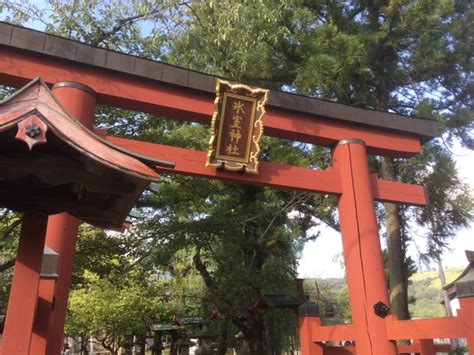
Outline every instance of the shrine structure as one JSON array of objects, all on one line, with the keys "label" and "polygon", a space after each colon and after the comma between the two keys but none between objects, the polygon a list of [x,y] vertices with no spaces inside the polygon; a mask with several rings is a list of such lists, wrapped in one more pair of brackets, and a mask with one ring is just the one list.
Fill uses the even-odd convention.
[{"label": "shrine structure", "polygon": [[[95,107],[99,104],[209,125],[215,109],[214,100],[217,78],[204,74],[129,55],[90,46],[74,41],[0,22],[0,84],[21,89],[0,106],[0,206],[24,212],[21,234],[0,353],[4,355],[42,354],[55,355],[60,353],[78,227],[80,220],[105,228],[124,229],[128,213],[143,190],[162,172],[333,195],[337,198],[352,318],[352,325],[321,326],[316,308],[307,303],[300,306],[300,344],[303,355],[356,353],[361,354],[391,354],[411,352],[433,355],[440,348],[431,341],[435,338],[467,338],[470,354],[474,354],[474,294],[464,284],[460,310],[457,317],[400,321],[391,315],[373,201],[379,201],[411,205],[427,204],[423,187],[380,179],[369,171],[367,157],[372,154],[406,159],[421,152],[421,144],[436,136],[435,121],[370,110],[277,91],[269,91],[262,132],[269,136],[327,147],[332,149],[332,165],[323,171],[262,161],[253,174],[216,168],[206,152],[110,136],[93,127]],[[58,279],[41,278],[42,255],[45,245],[59,255]],[[352,340],[354,347],[329,347],[325,342]],[[396,339],[415,339],[414,345],[396,346]]]}]

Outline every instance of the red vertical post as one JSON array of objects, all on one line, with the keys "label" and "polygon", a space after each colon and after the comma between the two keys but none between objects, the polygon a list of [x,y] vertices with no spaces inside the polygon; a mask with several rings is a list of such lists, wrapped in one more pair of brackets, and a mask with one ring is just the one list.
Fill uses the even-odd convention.
[{"label": "red vertical post", "polygon": [[[34,338],[31,349],[31,354],[44,354],[53,355],[60,354],[63,343],[63,332],[66,314],[67,304],[71,282],[75,252],[75,247],[79,223],[78,219],[66,213],[62,213],[49,217],[45,244],[59,253],[58,277],[54,291],[54,308],[42,311],[42,317],[36,320]],[[67,110],[71,114],[88,128],[92,128],[96,105],[95,94],[93,90],[82,84],[70,82],[61,82],[54,85],[52,91],[55,96]],[[53,302],[52,296],[45,287],[39,297]]]},{"label": "red vertical post", "polygon": [[[49,320],[50,314],[54,304],[53,298],[54,299],[55,279],[41,279],[39,284],[37,309],[33,329],[30,348],[31,349],[30,354],[44,354],[46,351],[47,327],[43,325]],[[37,350],[41,349],[41,351]]]},{"label": "red vertical post", "polygon": [[323,355],[323,348],[318,344],[313,341],[313,337],[314,331],[317,331],[317,328],[321,326],[318,307],[309,300],[298,307],[299,325],[298,330],[298,334],[300,346],[301,353],[304,355]]},{"label": "red vertical post", "polygon": [[[459,298],[460,308],[457,313],[460,318],[462,322],[465,333],[465,337],[467,341],[468,354],[474,355],[474,294],[472,294],[468,297],[463,297]],[[471,293],[474,289],[474,280],[472,283]]]},{"label": "red vertical post", "polygon": [[340,141],[333,153],[333,166],[339,168],[341,180],[342,193],[338,201],[339,218],[342,237],[343,248],[352,318],[352,322],[355,326],[356,332],[355,344],[357,353],[364,354],[397,354],[396,344],[388,340],[385,321],[374,312],[374,305],[380,302],[389,305],[381,250],[378,232],[378,226],[375,214],[373,194],[370,180],[366,150],[364,142],[356,139]]},{"label": "red vertical post", "polygon": [[433,339],[416,339],[412,342],[419,345],[419,354],[422,355],[435,355],[436,353],[434,344]]},{"label": "red vertical post", "polygon": [[47,221],[47,217],[42,215],[31,212],[24,212],[20,238],[10,294],[5,323],[2,347],[2,354],[7,355],[13,354],[18,355],[29,354],[31,336],[37,304],[37,297],[40,278],[43,252]]},{"label": "red vertical post", "polygon": [[317,344],[312,340],[313,328],[320,326],[320,321],[319,317],[308,317],[299,317],[299,328],[298,332],[300,343],[300,349],[302,355],[323,355],[323,350],[321,346]]},{"label": "red vertical post", "polygon": [[52,354],[50,355],[60,354],[63,338],[63,331],[72,272],[76,241],[79,222],[76,218],[66,213],[49,216],[46,237],[46,245],[55,250],[59,253],[58,272],[59,276],[54,286],[54,290],[51,294],[50,288],[46,284],[52,282],[49,280],[41,280],[41,284],[39,296],[42,303],[49,304],[54,304],[54,307],[43,307],[36,320],[31,347],[31,354]]}]

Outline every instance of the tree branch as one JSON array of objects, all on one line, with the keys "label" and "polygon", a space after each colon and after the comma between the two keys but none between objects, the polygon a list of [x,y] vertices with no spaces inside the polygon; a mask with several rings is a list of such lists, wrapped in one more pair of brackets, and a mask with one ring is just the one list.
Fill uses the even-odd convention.
[{"label": "tree branch", "polygon": [[200,18],[197,14],[193,7],[190,4],[189,6],[189,2],[184,2],[177,5],[182,6],[184,6],[190,10],[193,14],[201,26],[202,27],[204,28],[205,27],[202,22]]},{"label": "tree branch", "polygon": [[8,238],[10,234],[14,231],[15,228],[21,224],[22,220],[21,218],[20,218],[16,220],[3,231],[2,235],[2,239],[4,240]]},{"label": "tree branch", "polygon": [[199,247],[196,253],[193,258],[194,265],[201,275],[207,287],[220,303],[218,307],[222,312],[225,316],[229,317],[236,327],[241,331],[247,336],[250,336],[251,330],[244,322],[236,313],[233,309],[233,307],[227,303],[223,297],[216,291],[214,282],[202,260],[200,256],[200,250]]},{"label": "tree branch", "polygon": [[9,269],[14,266],[15,262],[16,259],[14,258],[2,264],[0,264],[0,273],[1,273]]},{"label": "tree branch", "polygon": [[99,37],[90,43],[91,45],[96,46],[102,42],[109,37],[115,34],[121,30],[127,25],[132,23],[149,17],[158,13],[162,8],[156,8],[148,12],[142,13],[128,17],[124,18],[118,19],[116,24],[112,28],[112,29],[108,31],[104,30],[100,33]]}]

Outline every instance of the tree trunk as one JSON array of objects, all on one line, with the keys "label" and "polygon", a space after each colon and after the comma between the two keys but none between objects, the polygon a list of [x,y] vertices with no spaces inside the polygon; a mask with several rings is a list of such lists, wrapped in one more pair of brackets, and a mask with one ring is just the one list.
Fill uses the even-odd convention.
[{"label": "tree trunk", "polygon": [[[392,313],[396,315],[399,320],[409,319],[408,303],[407,280],[405,269],[405,254],[401,231],[400,211],[398,206],[390,203],[384,204],[385,210],[385,221],[387,236],[388,267],[389,271],[389,280],[390,298]],[[393,163],[390,158],[382,157],[382,175],[384,179],[393,181],[396,179],[393,167]]]},{"label": "tree trunk", "polygon": [[263,334],[263,319],[257,315],[255,318],[250,334],[251,334],[251,337],[247,337],[244,339],[248,342],[250,354],[255,355],[264,355]]},{"label": "tree trunk", "polygon": [[450,317],[453,315],[451,306],[447,291],[443,290],[446,285],[446,280],[444,271],[441,259],[438,259],[438,268],[439,276],[441,283],[441,287],[443,295],[443,297],[445,312],[446,316]]},{"label": "tree trunk", "polygon": [[[439,277],[441,282],[441,286],[443,297],[445,312],[446,316],[450,317],[454,315],[453,314],[450,302],[448,295],[448,293],[444,288],[446,285],[446,280],[441,258],[438,258],[438,267]],[[459,343],[457,339],[450,339],[451,350],[452,349],[456,349],[459,345]]]},{"label": "tree trunk", "polygon": [[139,340],[139,347],[138,355],[145,355],[146,342],[146,338],[144,337],[140,337]]},{"label": "tree trunk", "polygon": [[217,353],[219,355],[225,355],[227,351],[228,347],[227,341],[228,331],[228,326],[227,321],[222,321],[219,327],[219,337]]},{"label": "tree trunk", "polygon": [[[408,302],[408,282],[406,273],[404,244],[401,232],[401,217],[398,205],[388,203],[384,203],[385,213],[385,222],[387,237],[387,246],[389,279],[389,289],[391,308],[393,314],[400,320],[409,319]],[[389,111],[388,101],[389,99],[389,91],[386,86],[386,82],[382,81],[377,88],[377,108],[385,112]],[[392,159],[387,157],[381,157],[381,172],[383,180],[396,181],[396,175]]]}]

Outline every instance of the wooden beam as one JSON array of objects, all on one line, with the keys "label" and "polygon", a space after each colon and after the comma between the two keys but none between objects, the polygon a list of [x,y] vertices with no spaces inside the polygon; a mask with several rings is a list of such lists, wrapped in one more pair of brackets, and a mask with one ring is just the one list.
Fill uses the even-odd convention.
[{"label": "wooden beam", "polygon": [[263,185],[267,185],[272,187],[337,195],[341,193],[338,173],[334,168],[329,168],[324,171],[313,170],[301,167],[278,164],[267,162],[260,162],[259,169],[259,174],[243,174],[232,172],[218,170],[212,167],[205,167],[207,152],[193,150],[116,137],[106,136],[106,140],[122,148],[135,153],[159,159],[165,158],[176,163],[175,169],[170,168],[156,167],[158,171],[227,181],[237,183],[241,183]]},{"label": "wooden beam", "polygon": [[[212,94],[201,91],[176,86],[162,82],[145,79],[92,66],[82,65],[68,61],[24,52],[3,46],[0,50],[0,84],[20,87],[39,75],[49,84],[61,81],[75,81],[87,85],[97,92],[97,102],[106,105],[206,124],[209,124],[214,108]],[[274,108],[269,108],[264,120],[265,134],[272,136],[326,146],[331,146],[344,139],[357,138],[364,140],[369,154],[385,155],[395,157],[409,157],[421,152],[420,139],[416,135],[361,125],[352,124],[298,112]]]},{"label": "wooden beam", "polygon": [[[174,169],[155,167],[159,171],[206,178],[224,180],[229,182],[266,185],[278,188],[289,189],[334,195],[340,195],[342,191],[338,170],[332,167],[322,171],[314,170],[306,168],[265,162],[260,162],[259,175],[249,174],[241,174],[217,170],[209,167],[205,167],[206,157],[206,152],[193,150],[110,136],[105,136],[106,140],[131,152],[163,160],[173,161],[177,164]],[[379,201],[401,203],[412,205],[426,205],[426,200],[423,187],[421,186],[388,181],[378,179],[376,175],[371,175],[371,183],[375,200]]]},{"label": "wooden beam", "polygon": [[410,205],[423,206],[427,204],[427,201],[424,187],[421,185],[416,185],[385,180],[379,179],[376,174],[371,174],[370,178],[371,180],[372,190],[375,200],[382,202],[399,203]]},{"label": "wooden beam", "polygon": [[423,339],[446,338],[462,338],[467,335],[460,318],[458,317],[444,317],[428,319],[401,320],[397,320],[393,317],[387,317],[386,322],[388,338],[392,340],[403,339]]}]

